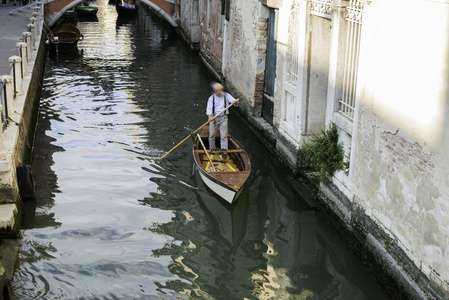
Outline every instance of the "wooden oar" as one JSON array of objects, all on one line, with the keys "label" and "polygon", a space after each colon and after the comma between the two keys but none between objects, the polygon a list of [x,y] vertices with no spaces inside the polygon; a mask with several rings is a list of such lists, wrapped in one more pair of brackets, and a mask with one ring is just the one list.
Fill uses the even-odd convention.
[{"label": "wooden oar", "polygon": [[[201,126],[193,132],[180,142],[174,147],[158,159],[162,159],[164,158],[178,147],[192,136],[196,134],[198,132],[205,126],[207,125],[220,115],[230,108],[233,104],[232,102],[231,104],[215,116],[209,121],[208,121]],[[240,99],[236,99],[237,101]]]},{"label": "wooden oar", "polygon": [[[208,153],[206,148],[199,134],[197,134],[197,138],[198,138],[202,146],[209,161],[211,165],[214,172],[216,172],[216,169],[215,168],[212,160]],[[207,169],[206,171],[208,171]]]}]

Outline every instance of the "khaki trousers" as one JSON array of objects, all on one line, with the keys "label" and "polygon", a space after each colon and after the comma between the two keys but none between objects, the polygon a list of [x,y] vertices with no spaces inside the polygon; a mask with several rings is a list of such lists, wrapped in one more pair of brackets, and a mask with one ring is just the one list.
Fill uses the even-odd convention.
[{"label": "khaki trousers", "polygon": [[219,133],[221,139],[220,141],[221,145],[221,149],[228,149],[228,117],[227,115],[223,115],[218,117],[213,121],[209,124],[209,148],[212,149],[216,149],[215,140]]}]

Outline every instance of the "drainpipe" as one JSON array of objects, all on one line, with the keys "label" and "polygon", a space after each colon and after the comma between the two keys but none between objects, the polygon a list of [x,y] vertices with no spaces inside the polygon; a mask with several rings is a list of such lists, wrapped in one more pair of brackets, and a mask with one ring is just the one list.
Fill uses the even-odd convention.
[{"label": "drainpipe", "polygon": [[227,45],[228,44],[227,42],[228,22],[225,17],[224,21],[223,36],[222,61],[222,73],[225,80],[226,78],[226,68],[227,62],[226,57],[227,57],[226,53],[228,48]]}]

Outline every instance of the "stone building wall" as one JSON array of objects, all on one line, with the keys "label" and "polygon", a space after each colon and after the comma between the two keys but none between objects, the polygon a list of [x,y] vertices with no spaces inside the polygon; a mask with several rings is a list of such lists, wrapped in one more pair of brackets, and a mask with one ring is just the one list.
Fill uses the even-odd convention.
[{"label": "stone building wall", "polygon": [[299,0],[285,0],[279,10],[277,38],[278,46],[277,77],[274,106],[274,123],[281,137],[277,144],[277,148],[294,167],[298,166],[299,149],[311,135],[320,133],[325,128],[326,120],[326,111],[328,88],[332,25],[331,16],[327,14],[317,14],[312,11],[309,1]]}]

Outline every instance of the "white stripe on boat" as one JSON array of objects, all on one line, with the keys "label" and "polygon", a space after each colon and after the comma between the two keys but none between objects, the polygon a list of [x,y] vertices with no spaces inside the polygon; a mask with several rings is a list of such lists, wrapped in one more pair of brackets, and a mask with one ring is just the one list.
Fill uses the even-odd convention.
[{"label": "white stripe on boat", "polygon": [[230,203],[232,203],[236,195],[236,193],[234,190],[228,189],[219,184],[218,184],[213,181],[200,170],[199,171],[200,175],[203,181],[210,189],[216,193],[225,200]]}]

